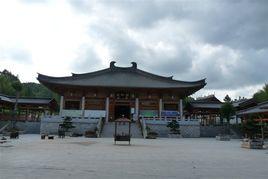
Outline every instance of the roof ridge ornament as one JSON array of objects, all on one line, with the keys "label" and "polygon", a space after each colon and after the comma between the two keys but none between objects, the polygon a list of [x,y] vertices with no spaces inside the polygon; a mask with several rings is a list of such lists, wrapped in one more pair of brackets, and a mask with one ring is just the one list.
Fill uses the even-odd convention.
[{"label": "roof ridge ornament", "polygon": [[115,61],[111,61],[110,64],[110,68],[115,68],[115,64],[116,62]]},{"label": "roof ridge ornament", "polygon": [[131,62],[132,66],[131,68],[136,69],[137,69],[137,63],[135,62]]}]

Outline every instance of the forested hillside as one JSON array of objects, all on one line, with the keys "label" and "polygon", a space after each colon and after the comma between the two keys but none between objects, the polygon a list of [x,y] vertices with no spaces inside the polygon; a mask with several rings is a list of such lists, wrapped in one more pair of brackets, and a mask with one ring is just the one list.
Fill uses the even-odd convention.
[{"label": "forested hillside", "polygon": [[[51,91],[41,84],[31,82],[29,83],[21,83],[22,87],[22,89],[20,92],[20,96],[23,97],[39,97],[56,98],[57,101],[59,98],[59,96]],[[4,95],[14,96],[16,95],[16,91],[15,90],[12,86],[13,83],[18,81],[20,82],[19,78],[7,70],[2,70],[4,71],[0,72],[0,94],[6,94]]]}]

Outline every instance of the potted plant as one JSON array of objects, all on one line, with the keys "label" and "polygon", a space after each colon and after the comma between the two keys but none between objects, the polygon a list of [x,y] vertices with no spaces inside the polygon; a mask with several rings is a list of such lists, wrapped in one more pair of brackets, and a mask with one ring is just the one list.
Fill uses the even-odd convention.
[{"label": "potted plant", "polygon": [[170,128],[170,133],[167,135],[171,138],[180,138],[182,137],[180,131],[180,126],[178,121],[177,120],[173,120],[169,122],[168,121],[167,127]]},{"label": "potted plant", "polygon": [[9,130],[10,134],[10,139],[18,139],[19,137],[19,129],[18,129],[14,127]]},{"label": "potted plant", "polygon": [[241,147],[243,148],[254,149],[263,149],[264,142],[262,138],[258,138],[257,134],[261,132],[259,127],[258,122],[251,118],[251,119],[248,120],[243,122],[242,127],[242,129],[245,135],[245,137],[242,141]]},{"label": "potted plant", "polygon": [[76,127],[74,125],[73,127],[72,118],[70,117],[65,117],[62,124],[59,125],[62,131],[64,131],[65,136],[72,136],[72,132],[70,130]]},{"label": "potted plant", "polygon": [[150,127],[146,126],[147,134],[146,138],[149,139],[156,139],[158,137],[158,133],[154,131],[152,131],[152,129]]}]

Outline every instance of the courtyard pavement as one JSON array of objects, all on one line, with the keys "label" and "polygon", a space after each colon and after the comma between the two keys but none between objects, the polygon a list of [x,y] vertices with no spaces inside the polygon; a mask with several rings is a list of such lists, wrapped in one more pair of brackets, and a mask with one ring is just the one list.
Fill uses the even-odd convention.
[{"label": "courtyard pavement", "polygon": [[162,179],[177,178],[186,179],[213,178],[256,179],[260,178],[264,179],[268,179],[268,150],[252,150],[240,148],[240,140],[222,141],[218,141],[213,138],[179,139],[158,139],[154,140],[136,139],[132,139],[132,146],[124,145],[113,145],[113,138],[70,138],[50,140],[41,140],[39,135],[22,135],[19,139],[11,141],[10,146],[4,146],[0,144],[0,179],[15,178],[25,179],[40,178],[46,178],[55,179],[60,178],[64,179],[71,178],[81,179],[85,178],[92,179],[98,178],[119,179],[133,179],[139,178],[143,179],[152,178]]}]

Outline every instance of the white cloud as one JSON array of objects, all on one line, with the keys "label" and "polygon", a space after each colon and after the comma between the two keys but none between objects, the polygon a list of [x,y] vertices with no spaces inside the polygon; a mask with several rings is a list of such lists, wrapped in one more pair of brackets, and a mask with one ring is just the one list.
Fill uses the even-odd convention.
[{"label": "white cloud", "polygon": [[36,81],[36,72],[54,76],[68,75],[72,72],[81,73],[108,67],[110,60],[116,60],[119,64],[124,66],[129,65],[131,61],[137,61],[140,68],[162,75],[174,75],[174,78],[181,80],[198,80],[202,78],[207,78],[208,86],[195,95],[215,93],[222,99],[227,93],[233,97],[244,96],[250,96],[268,80],[266,74],[268,63],[267,58],[268,52],[267,41],[268,35],[266,19],[268,10],[265,1],[254,2],[244,1],[233,3],[229,1],[217,2],[208,0],[204,3],[190,1],[146,1],[138,3],[134,1],[110,1],[62,0],[56,1],[52,0],[40,1],[26,0],[22,1],[11,0],[7,1],[0,1],[0,70],[7,69],[19,75],[22,81]]}]

